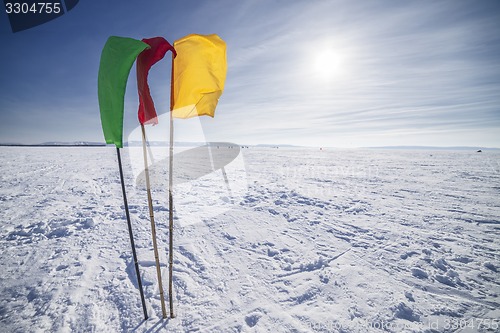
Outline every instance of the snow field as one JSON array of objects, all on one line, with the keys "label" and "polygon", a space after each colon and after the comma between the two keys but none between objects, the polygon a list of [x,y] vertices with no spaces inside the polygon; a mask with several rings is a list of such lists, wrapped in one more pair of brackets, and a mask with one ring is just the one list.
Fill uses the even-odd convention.
[{"label": "snow field", "polygon": [[[154,332],[159,331],[248,332],[494,332],[500,316],[499,295],[500,154],[444,151],[413,151],[243,148],[237,160],[227,167],[231,191],[227,190],[220,170],[192,181],[179,182],[175,190],[174,281],[176,319],[162,320],[152,246],[146,191],[138,182],[132,148],[123,150],[128,199],[150,320],[144,322],[125,220],[115,152],[112,148],[4,148],[0,149],[2,163],[0,177],[0,252],[0,330],[7,332]],[[152,190],[164,289],[168,291],[168,212],[167,189],[161,182]],[[473,324],[456,330],[451,326],[464,324]]]}]

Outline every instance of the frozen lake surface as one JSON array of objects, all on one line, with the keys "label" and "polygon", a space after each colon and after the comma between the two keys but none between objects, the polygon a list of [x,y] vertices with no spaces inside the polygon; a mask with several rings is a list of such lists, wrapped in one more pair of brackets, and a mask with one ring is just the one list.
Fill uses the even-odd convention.
[{"label": "frozen lake surface", "polygon": [[[500,332],[500,156],[499,152],[449,151],[357,150],[244,148],[227,169],[229,189],[220,170],[196,179],[177,179],[174,201],[175,206],[174,287],[176,319],[162,320],[145,190],[140,177],[142,158],[139,148],[123,149],[123,156],[129,203],[150,320],[143,321],[125,218],[115,151],[111,148],[48,148],[0,147],[0,332],[155,332],[163,329],[171,331],[232,332]],[[157,174],[153,196],[164,288],[168,292],[168,202],[161,169]],[[155,148],[160,159],[166,156],[167,148]],[[173,171],[183,176],[182,164]]]}]

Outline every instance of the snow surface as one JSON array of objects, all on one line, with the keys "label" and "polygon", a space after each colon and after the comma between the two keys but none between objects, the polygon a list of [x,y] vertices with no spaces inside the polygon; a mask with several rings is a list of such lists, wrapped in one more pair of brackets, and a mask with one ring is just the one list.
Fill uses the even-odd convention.
[{"label": "snow surface", "polygon": [[[495,152],[421,151],[245,148],[227,168],[230,187],[225,184],[221,171],[177,184],[174,201],[176,206],[174,268],[175,319],[162,319],[151,238],[146,193],[133,166],[137,161],[132,148],[122,149],[129,203],[150,319],[144,322],[124,214],[115,150],[109,147],[89,148],[46,148],[2,147],[0,177],[0,332],[7,332],[186,332],[495,332],[500,316],[499,242],[500,224],[500,154]],[[168,213],[167,190],[160,180],[153,193],[164,288],[168,292]],[[450,327],[468,323],[463,329]]]}]

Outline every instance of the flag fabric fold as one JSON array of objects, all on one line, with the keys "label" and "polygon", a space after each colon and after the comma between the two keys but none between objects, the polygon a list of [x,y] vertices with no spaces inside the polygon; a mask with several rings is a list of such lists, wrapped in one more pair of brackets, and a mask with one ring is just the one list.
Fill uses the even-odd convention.
[{"label": "flag fabric fold", "polygon": [[174,60],[173,69],[173,99],[172,116],[176,118],[188,118],[205,115],[214,117],[215,109],[219,98],[223,93],[227,69],[226,50],[226,44],[220,37],[214,34],[210,35],[204,35],[192,34],[175,41],[174,45],[177,55]]},{"label": "flag fabric fold", "polygon": [[139,98],[138,120],[142,124],[150,124],[157,125],[158,121],[154,103],[150,93],[148,82],[148,75],[151,67],[163,58],[168,50],[169,51],[173,52],[175,57],[175,50],[171,44],[168,41],[161,37],[153,37],[155,38],[142,39],[142,41],[150,46],[150,48],[143,51],[137,58],[136,68],[137,72],[137,83]]},{"label": "flag fabric fold", "polygon": [[102,128],[106,142],[109,144],[115,144],[117,148],[123,148],[123,127],[124,105],[124,98],[128,76],[131,68],[138,55],[144,50],[150,46],[141,41],[130,38],[111,36],[108,39],[102,51],[101,56],[98,77],[98,95]]}]

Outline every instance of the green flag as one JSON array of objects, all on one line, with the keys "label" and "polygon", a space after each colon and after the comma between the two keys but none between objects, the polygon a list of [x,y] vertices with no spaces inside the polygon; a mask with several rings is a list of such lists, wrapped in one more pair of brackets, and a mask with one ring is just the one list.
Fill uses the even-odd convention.
[{"label": "green flag", "polygon": [[98,94],[101,122],[106,143],[111,144],[115,144],[117,148],[123,148],[123,130],[124,98],[126,85],[130,70],[137,56],[144,50],[150,46],[141,41],[130,38],[111,36],[108,39],[102,51],[98,77]]}]

